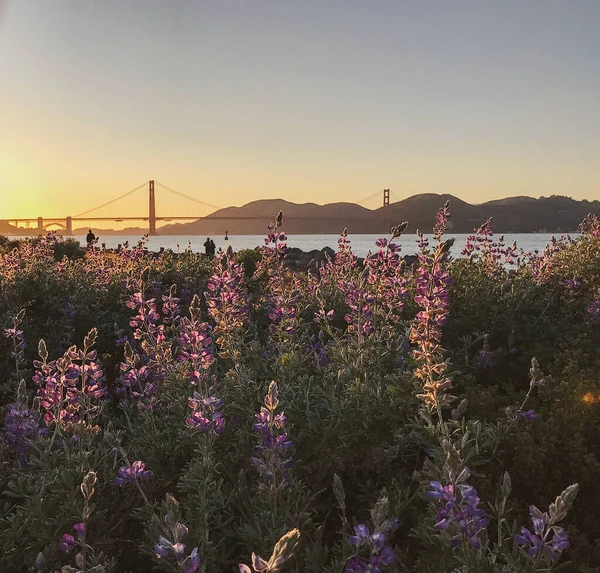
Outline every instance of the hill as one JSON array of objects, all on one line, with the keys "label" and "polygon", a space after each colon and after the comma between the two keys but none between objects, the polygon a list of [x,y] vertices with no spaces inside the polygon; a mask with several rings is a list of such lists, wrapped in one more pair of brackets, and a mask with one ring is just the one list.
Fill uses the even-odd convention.
[{"label": "hill", "polygon": [[419,229],[426,233],[431,231],[437,210],[449,199],[452,213],[451,226],[454,233],[469,233],[490,217],[494,219],[493,227],[496,232],[574,232],[584,217],[590,212],[600,215],[600,201],[578,201],[562,196],[543,197],[538,199],[522,196],[495,200],[476,205],[468,203],[452,195],[427,193],[416,195],[375,210],[370,210],[351,203],[340,203],[321,205],[312,203],[298,204],[279,199],[259,200],[240,207],[229,207],[218,211],[207,217],[188,224],[170,225],[160,228],[160,234],[188,235],[222,235],[227,231],[231,234],[263,234],[277,212],[281,209],[285,215],[285,231],[291,234],[320,234],[339,233],[345,226],[353,233],[387,233],[391,226],[405,220],[409,221],[411,231]]},{"label": "hill", "polygon": [[[555,195],[538,199],[522,196],[489,201],[481,204],[470,204],[452,195],[428,193],[412,196],[373,211],[356,204],[343,202],[323,205],[312,203],[299,204],[279,199],[260,200],[251,202],[241,207],[228,207],[217,211],[208,217],[184,224],[169,224],[159,228],[159,235],[202,235],[207,236],[224,235],[226,231],[233,235],[263,235],[279,210],[284,210],[284,230],[291,234],[339,234],[346,226],[351,233],[387,234],[392,226],[403,221],[409,221],[409,231],[413,232],[419,229],[425,233],[431,232],[437,210],[449,199],[451,207],[451,230],[456,233],[469,233],[492,216],[494,231],[502,233],[510,232],[517,233],[545,231],[550,233],[573,232],[586,215],[591,212],[600,216],[600,201],[575,200],[568,197]],[[120,230],[94,229],[98,237],[109,235],[142,235],[148,231],[137,227]],[[0,221],[0,235],[24,234],[24,232],[11,226],[5,221]],[[74,234],[87,234],[87,228],[75,229]],[[29,234],[38,234],[33,230],[29,230]]]}]

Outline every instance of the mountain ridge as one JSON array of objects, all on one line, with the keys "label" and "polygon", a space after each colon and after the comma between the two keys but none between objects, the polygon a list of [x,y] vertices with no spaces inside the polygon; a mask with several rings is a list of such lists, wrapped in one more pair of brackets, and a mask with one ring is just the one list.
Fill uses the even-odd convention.
[{"label": "mountain ridge", "polygon": [[[518,196],[492,200],[479,204],[470,204],[450,194],[425,193],[413,195],[384,207],[371,210],[351,202],[340,202],[321,205],[313,203],[296,203],[282,199],[268,199],[256,200],[239,207],[233,206],[221,209],[206,217],[189,223],[164,225],[157,230],[160,235],[223,235],[227,232],[233,235],[263,235],[279,210],[284,212],[284,230],[291,234],[339,234],[345,227],[353,234],[389,233],[391,226],[407,220],[411,231],[418,229],[429,234],[434,224],[436,212],[449,200],[451,213],[450,226],[454,233],[469,233],[492,217],[494,231],[501,233],[549,232],[553,233],[574,232],[585,216],[590,212],[600,216],[600,201],[576,200],[569,197],[556,195],[537,198]],[[134,235],[147,233],[146,229],[135,227],[121,230],[105,229],[95,229],[97,235]],[[38,233],[35,229],[17,229],[0,220],[0,234],[15,235],[24,234],[33,235]],[[80,234],[81,229],[75,229],[73,234]]]},{"label": "mountain ridge", "polygon": [[[414,195],[384,207],[370,210],[353,203],[336,203],[321,205],[310,203],[295,203],[281,199],[257,200],[240,207],[229,207],[218,211],[202,219],[189,223],[163,226],[160,230],[160,234],[191,234],[206,235],[224,234],[226,230],[231,234],[262,234],[281,208],[284,212],[284,231],[293,234],[319,234],[340,233],[346,226],[351,233],[388,233],[391,226],[407,220],[412,230],[419,229],[426,233],[432,229],[437,210],[443,206],[446,200],[450,200],[451,224],[453,232],[468,233],[484,223],[489,217],[493,217],[493,227],[495,232],[574,232],[585,216],[590,212],[600,215],[600,201],[579,201],[563,196],[542,197],[538,199],[522,196],[493,200],[480,204],[470,204],[450,194],[427,193]],[[222,217],[232,217],[225,221]]]}]

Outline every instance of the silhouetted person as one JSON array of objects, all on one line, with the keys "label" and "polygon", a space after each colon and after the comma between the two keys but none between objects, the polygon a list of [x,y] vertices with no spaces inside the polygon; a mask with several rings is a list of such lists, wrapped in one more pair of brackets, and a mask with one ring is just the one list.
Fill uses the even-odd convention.
[{"label": "silhouetted person", "polygon": [[226,231],[225,234],[224,240],[227,241],[229,240],[228,235],[228,231]]},{"label": "silhouetted person", "polygon": [[88,248],[92,248],[93,246],[97,241],[97,239],[91,229],[89,229],[89,231],[86,237],[87,245]]},{"label": "silhouetted person", "polygon": [[232,245],[228,245],[226,252],[226,256],[231,260],[234,256],[234,252],[231,246]]},{"label": "silhouetted person", "polygon": [[208,236],[204,244],[203,245],[205,249],[205,252],[206,256],[210,257],[211,251],[211,240]]},{"label": "silhouetted person", "polygon": [[211,238],[210,243],[210,258],[214,258],[216,250],[216,246],[213,240]]}]

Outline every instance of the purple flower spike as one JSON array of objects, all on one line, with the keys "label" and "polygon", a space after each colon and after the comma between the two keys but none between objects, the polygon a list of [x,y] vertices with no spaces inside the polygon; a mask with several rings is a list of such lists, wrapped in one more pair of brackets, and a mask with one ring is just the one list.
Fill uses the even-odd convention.
[{"label": "purple flower spike", "polygon": [[359,524],[354,527],[354,535],[348,536],[348,543],[354,546],[354,555],[346,564],[345,573],[373,573],[377,572],[382,573],[384,567],[393,563],[396,561],[396,555],[390,546],[386,544],[388,537],[388,533],[399,526],[398,520],[395,518],[388,519],[379,524],[372,534],[370,530],[365,524]]},{"label": "purple flower spike", "polygon": [[536,506],[530,506],[530,512],[533,528],[533,533],[527,527],[522,527],[520,533],[516,535],[514,539],[516,543],[524,548],[529,556],[533,557],[542,552],[544,556],[554,561],[558,560],[563,550],[568,549],[570,545],[566,532],[561,528],[554,525],[550,525],[550,518],[548,514],[540,511]]},{"label": "purple flower spike", "polygon": [[119,477],[115,478],[114,483],[120,487],[126,483],[134,483],[138,478],[140,480],[149,478],[153,473],[149,470],[145,470],[145,464],[139,460],[133,462],[130,467],[122,466],[119,470]]},{"label": "purple flower spike", "polygon": [[[467,484],[460,484],[455,487],[452,483],[444,486],[439,482],[433,481],[429,483],[432,489],[427,492],[427,497],[431,500],[439,503],[436,508],[436,528],[442,531],[447,531],[450,536],[450,545],[460,545],[460,539],[464,537],[471,548],[478,549],[482,545],[478,536],[487,526],[488,520],[484,510],[478,508],[479,498],[474,487]],[[460,492],[460,500],[456,494]]]}]

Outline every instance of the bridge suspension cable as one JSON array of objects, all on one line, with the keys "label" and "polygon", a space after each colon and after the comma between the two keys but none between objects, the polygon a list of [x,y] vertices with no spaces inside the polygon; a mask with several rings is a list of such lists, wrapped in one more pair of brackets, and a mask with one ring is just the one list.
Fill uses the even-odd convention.
[{"label": "bridge suspension cable", "polygon": [[136,188],[125,193],[101,205],[96,207],[74,216],[74,218],[80,218],[102,208],[107,206],[128,196],[142,189],[147,187],[147,183],[144,183]]},{"label": "bridge suspension cable", "polygon": [[357,204],[361,204],[371,200],[377,197],[381,197],[381,191],[377,191],[371,195],[362,199],[358,201],[357,200]]},{"label": "bridge suspension cable", "polygon": [[206,207],[217,210],[221,209],[221,207],[210,204],[193,197],[187,195],[178,191],[159,182],[155,182],[155,185],[180,197],[185,199],[199,204]]}]

